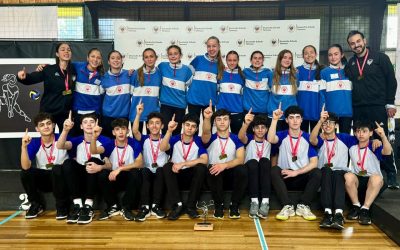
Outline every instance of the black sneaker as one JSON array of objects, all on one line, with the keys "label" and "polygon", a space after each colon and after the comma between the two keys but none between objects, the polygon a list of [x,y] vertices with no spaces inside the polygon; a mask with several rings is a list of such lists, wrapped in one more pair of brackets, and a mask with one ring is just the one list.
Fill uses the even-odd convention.
[{"label": "black sneaker", "polygon": [[160,218],[165,218],[166,216],[166,214],[164,210],[157,204],[151,209],[151,215],[153,215],[157,217],[155,218],[162,219]]},{"label": "black sneaker", "polygon": [[167,217],[169,221],[170,220],[175,220],[179,219],[179,218],[183,213],[183,207],[182,205],[180,206],[176,204],[175,204],[172,209],[169,213]]},{"label": "black sneaker", "polygon": [[135,218],[135,217],[131,210],[127,208],[122,207],[124,208],[121,209],[122,215],[122,216],[125,220],[130,221],[134,220]]},{"label": "black sneaker", "polygon": [[230,205],[229,210],[229,218],[234,219],[239,219],[240,217],[240,213],[238,205]]},{"label": "black sneaker", "polygon": [[77,204],[75,204],[72,210],[68,216],[66,222],[71,224],[73,223],[77,223],[79,218],[79,215],[81,211],[81,207]]},{"label": "black sneaker", "polygon": [[359,206],[353,205],[348,214],[347,217],[348,220],[357,220],[359,216],[360,208]]},{"label": "black sneaker", "polygon": [[150,210],[144,206],[142,206],[139,211],[135,218],[135,221],[142,222],[146,220],[146,218],[150,216]]},{"label": "black sneaker", "polygon": [[224,217],[223,204],[219,205],[215,205],[215,209],[214,212],[213,217],[217,219],[223,219]]},{"label": "black sneaker", "polygon": [[332,224],[332,220],[333,218],[332,214],[330,214],[327,212],[325,212],[323,217],[319,224],[320,228],[330,228]]},{"label": "black sneaker", "polygon": [[25,218],[28,219],[36,218],[39,215],[44,212],[44,209],[42,205],[38,203],[32,203],[30,207],[26,213]]},{"label": "black sneaker", "polygon": [[370,225],[371,223],[371,215],[369,209],[366,209],[362,208],[361,210],[360,208],[359,217],[359,224],[364,225]]},{"label": "black sneaker", "polygon": [[191,208],[187,207],[186,210],[186,214],[192,219],[199,218],[200,216],[195,208]]},{"label": "black sneaker", "polygon": [[387,184],[388,188],[393,189],[399,189],[399,187],[400,187],[398,182],[397,181],[396,174],[394,173],[388,173],[387,176]]},{"label": "black sneaker", "polygon": [[344,229],[344,218],[342,213],[335,213],[334,218],[333,216],[331,228],[334,228],[340,230]]},{"label": "black sneaker", "polygon": [[92,207],[89,205],[85,204],[81,210],[77,223],[80,224],[87,224],[91,222],[94,216],[94,212]]},{"label": "black sneaker", "polygon": [[109,207],[101,212],[100,216],[99,216],[98,220],[105,220],[113,216],[119,215],[121,212],[119,208],[115,205],[110,207]]},{"label": "black sneaker", "polygon": [[58,210],[57,208],[56,215],[56,220],[62,220],[67,218],[68,216],[68,209],[66,208],[59,208]]}]

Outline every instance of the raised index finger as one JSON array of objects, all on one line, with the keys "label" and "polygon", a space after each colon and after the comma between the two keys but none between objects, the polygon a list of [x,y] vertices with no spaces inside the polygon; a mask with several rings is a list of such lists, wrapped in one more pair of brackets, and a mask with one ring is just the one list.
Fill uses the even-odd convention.
[{"label": "raised index finger", "polygon": [[251,107],[248,112],[248,114],[251,114],[252,112],[252,107]]},{"label": "raised index finger", "polygon": [[142,104],[142,98],[140,98],[138,105],[139,103],[139,105]]},{"label": "raised index finger", "polygon": [[325,112],[325,102],[322,107],[322,112]]},{"label": "raised index finger", "polygon": [[25,135],[28,135],[28,128],[26,128]]},{"label": "raised index finger", "polygon": [[96,126],[98,126],[98,119],[96,119],[95,127]]},{"label": "raised index finger", "polygon": [[279,104],[278,109],[281,110],[281,102],[279,102]]},{"label": "raised index finger", "polygon": [[171,121],[174,121],[175,119],[175,112],[172,117]]},{"label": "raised index finger", "polygon": [[209,104],[209,108],[213,109],[212,108],[212,100],[210,98]]},{"label": "raised index finger", "polygon": [[71,120],[72,120],[72,111],[70,109],[69,114],[69,115],[68,119]]},{"label": "raised index finger", "polygon": [[377,122],[376,120],[375,123],[377,127],[377,128],[381,128],[381,127]]}]

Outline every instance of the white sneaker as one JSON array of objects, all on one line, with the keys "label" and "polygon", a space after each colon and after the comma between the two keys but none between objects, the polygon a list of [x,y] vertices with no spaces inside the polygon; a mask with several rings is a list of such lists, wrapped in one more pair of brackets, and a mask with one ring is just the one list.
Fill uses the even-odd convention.
[{"label": "white sneaker", "polygon": [[290,216],[295,216],[294,206],[292,205],[285,205],[280,212],[276,215],[276,219],[281,220],[288,220]]},{"label": "white sneaker", "polygon": [[310,221],[315,220],[316,220],[316,217],[312,212],[309,206],[302,204],[298,204],[296,208],[296,215],[301,216],[306,220]]}]

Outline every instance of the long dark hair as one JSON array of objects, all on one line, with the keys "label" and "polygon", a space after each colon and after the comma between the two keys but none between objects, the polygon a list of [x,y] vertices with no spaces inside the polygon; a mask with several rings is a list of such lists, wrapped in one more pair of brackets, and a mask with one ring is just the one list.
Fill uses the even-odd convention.
[{"label": "long dark hair", "polygon": [[[325,66],[320,64],[318,60],[316,59],[315,58],[314,64],[316,67],[315,81],[316,80],[321,80],[321,76],[320,73],[323,68],[325,68]],[[312,48],[314,50],[315,54],[317,54],[317,50],[316,50],[315,46],[311,45],[307,45],[303,48],[302,53],[303,57],[304,55],[306,47],[307,48]]]},{"label": "long dark hair", "polygon": [[333,45],[329,46],[328,51],[328,56],[329,54],[329,49],[334,48],[338,48],[341,54],[342,55],[344,56],[341,58],[341,62],[344,67],[347,63],[347,59],[344,54],[342,46],[338,44],[331,44]]},{"label": "long dark hair", "polygon": [[[70,89],[74,89],[75,84],[74,79],[76,75],[76,73],[74,68],[72,65],[71,60],[69,60],[66,68],[68,79],[68,84],[70,88]],[[72,49],[70,44],[66,42],[61,42],[56,45],[56,52],[57,54],[59,50],[62,45],[68,45],[68,46],[71,51],[71,55],[72,53]],[[55,59],[56,59],[56,63],[59,67],[60,61],[60,60],[58,56],[56,54]]]},{"label": "long dark hair", "polygon": [[87,54],[88,59],[90,55],[93,51],[98,51],[101,57],[101,61],[99,65],[97,66],[96,71],[100,74],[98,75],[102,76],[104,75],[104,71],[103,58],[101,51],[97,48],[91,48]]}]

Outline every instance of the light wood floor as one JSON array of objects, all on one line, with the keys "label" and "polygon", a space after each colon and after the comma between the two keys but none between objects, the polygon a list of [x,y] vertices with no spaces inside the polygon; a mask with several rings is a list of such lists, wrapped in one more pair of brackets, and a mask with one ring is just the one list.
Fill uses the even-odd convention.
[{"label": "light wood floor", "polygon": [[[46,213],[38,219],[26,220],[23,213],[0,226],[0,248],[16,249],[20,248],[38,249],[53,248],[64,249],[68,248],[91,249],[109,248],[118,249],[134,248],[139,249],[262,249],[254,221],[248,217],[246,212],[242,210],[242,218],[238,220],[232,220],[228,218],[221,220],[210,219],[214,224],[214,231],[204,232],[193,231],[193,224],[201,220],[191,220],[185,214],[178,221],[158,220],[152,217],[142,223],[125,221],[120,215],[106,221],[95,221],[87,225],[69,225],[62,221],[55,221],[55,211]],[[267,220],[260,220],[267,244],[269,249],[396,249],[397,245],[375,226],[361,226],[356,222],[346,222],[346,229],[341,232],[334,230],[319,230],[319,220],[312,222],[306,221],[299,217],[293,217],[285,222],[277,221],[274,217],[278,211],[271,211],[270,216]],[[11,211],[2,211],[0,215],[0,222],[14,213]]]}]

